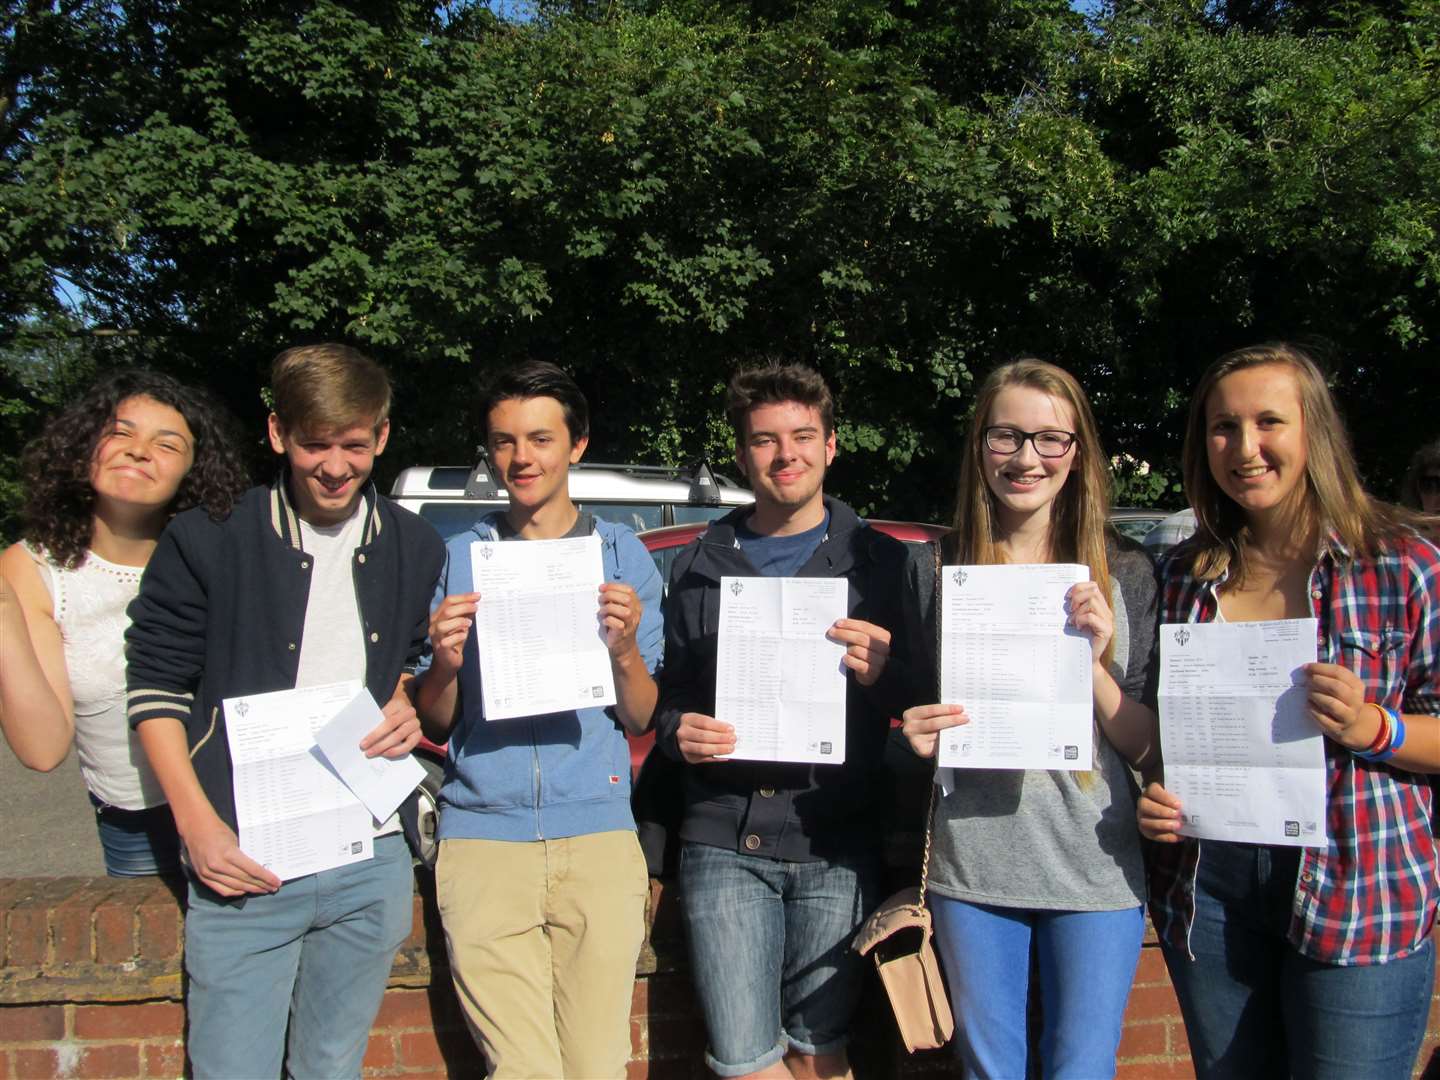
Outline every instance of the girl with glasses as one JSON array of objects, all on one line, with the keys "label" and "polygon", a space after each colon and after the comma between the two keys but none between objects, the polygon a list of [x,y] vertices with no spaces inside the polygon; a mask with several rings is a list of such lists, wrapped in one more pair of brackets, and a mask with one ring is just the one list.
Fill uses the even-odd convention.
[{"label": "girl with glasses", "polygon": [[[1000,367],[983,383],[960,466],[954,527],[939,543],[945,564],[1083,563],[1092,579],[1070,589],[1068,622],[1090,637],[1096,734],[1089,771],[955,770],[952,789],[936,804],[927,890],[956,1018],[956,1046],[970,1076],[1004,1078],[1028,1076],[1027,1011],[1031,948],[1036,948],[1043,1025],[1039,1039],[1039,1073],[1048,1078],[1112,1076],[1125,1005],[1138,960],[1143,930],[1144,877],[1129,768],[1150,765],[1157,743],[1151,679],[1156,636],[1156,585],[1151,560],[1139,545],[1119,537],[1107,524],[1109,475],[1090,406],[1075,378],[1051,364],[1028,358]],[[930,651],[927,694],[936,692],[934,557],[914,563],[910,635]],[[904,712],[903,731],[917,755],[934,756],[940,730],[968,723],[964,701],[913,707]]]},{"label": "girl with glasses", "polygon": [[1180,838],[1180,802],[1159,783],[1148,784],[1138,810],[1142,832],[1151,839],[1151,913],[1183,1012],[1194,1064],[1199,1077],[1409,1077],[1424,1034],[1435,964],[1431,933],[1440,889],[1435,778],[1440,754],[1440,552],[1415,531],[1416,516],[1373,499],[1362,489],[1345,431],[1320,371],[1304,351],[1284,343],[1244,348],[1220,358],[1202,376],[1192,399],[1183,454],[1186,493],[1196,514],[1198,529],[1164,564],[1163,622],[1318,619],[1318,660],[1303,671],[1309,714],[1325,737],[1328,842],[1306,848]]}]

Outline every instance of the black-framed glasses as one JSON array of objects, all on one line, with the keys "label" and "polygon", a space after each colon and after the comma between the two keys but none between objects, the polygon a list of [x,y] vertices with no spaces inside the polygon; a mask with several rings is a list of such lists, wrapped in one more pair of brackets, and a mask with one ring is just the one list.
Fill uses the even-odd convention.
[{"label": "black-framed glasses", "polygon": [[1028,439],[1039,456],[1050,458],[1062,457],[1068,452],[1076,440],[1076,433],[1051,429],[1029,432],[1017,428],[1001,426],[991,426],[984,429],[983,433],[986,446],[994,453],[1003,454],[1017,453]]},{"label": "black-framed glasses", "polygon": [[1417,485],[1420,492],[1427,495],[1440,495],[1440,475],[1424,475],[1419,477]]}]

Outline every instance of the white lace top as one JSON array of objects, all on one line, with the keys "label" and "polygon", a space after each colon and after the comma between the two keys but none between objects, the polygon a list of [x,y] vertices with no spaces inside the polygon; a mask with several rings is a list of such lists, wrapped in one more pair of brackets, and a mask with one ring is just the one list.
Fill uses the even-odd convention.
[{"label": "white lace top", "polygon": [[66,668],[74,704],[76,752],[82,775],[89,790],[105,803],[125,809],[136,810],[165,803],[164,796],[136,735],[129,727],[126,710],[124,636],[129,623],[126,607],[137,594],[143,568],[117,565],[89,552],[78,568],[69,571],[53,562],[43,552],[25,544],[51,596],[55,619],[62,635]]}]

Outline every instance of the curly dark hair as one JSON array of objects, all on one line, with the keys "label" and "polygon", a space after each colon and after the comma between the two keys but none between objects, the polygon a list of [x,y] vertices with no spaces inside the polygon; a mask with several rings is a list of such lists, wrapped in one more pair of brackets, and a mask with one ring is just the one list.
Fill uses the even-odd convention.
[{"label": "curly dark hair", "polygon": [[38,437],[25,448],[22,467],[26,491],[23,514],[25,540],[43,547],[50,558],[70,569],[82,562],[92,537],[95,496],[90,479],[92,459],[120,404],[131,397],[148,397],[181,413],[195,438],[194,461],[167,510],[172,515],[195,506],[204,506],[214,519],[225,517],[249,483],[233,418],[206,392],[183,384],[169,376],[141,367],[124,367],[100,377],[82,395],[50,419]]}]

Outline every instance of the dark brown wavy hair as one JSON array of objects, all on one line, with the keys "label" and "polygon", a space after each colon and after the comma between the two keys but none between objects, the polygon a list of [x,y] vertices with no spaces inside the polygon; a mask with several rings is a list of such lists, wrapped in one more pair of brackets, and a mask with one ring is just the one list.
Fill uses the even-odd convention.
[{"label": "dark brown wavy hair", "polygon": [[91,465],[99,443],[113,422],[119,405],[128,398],[148,397],[181,413],[195,438],[194,461],[167,510],[172,515],[195,506],[204,506],[214,519],[226,516],[249,481],[233,419],[208,393],[183,384],[166,375],[144,368],[128,366],[104,375],[48,422],[40,435],[26,447],[22,465],[26,494],[22,512],[24,539],[43,548],[51,559],[70,569],[82,562],[92,537],[95,494],[90,481]]}]

